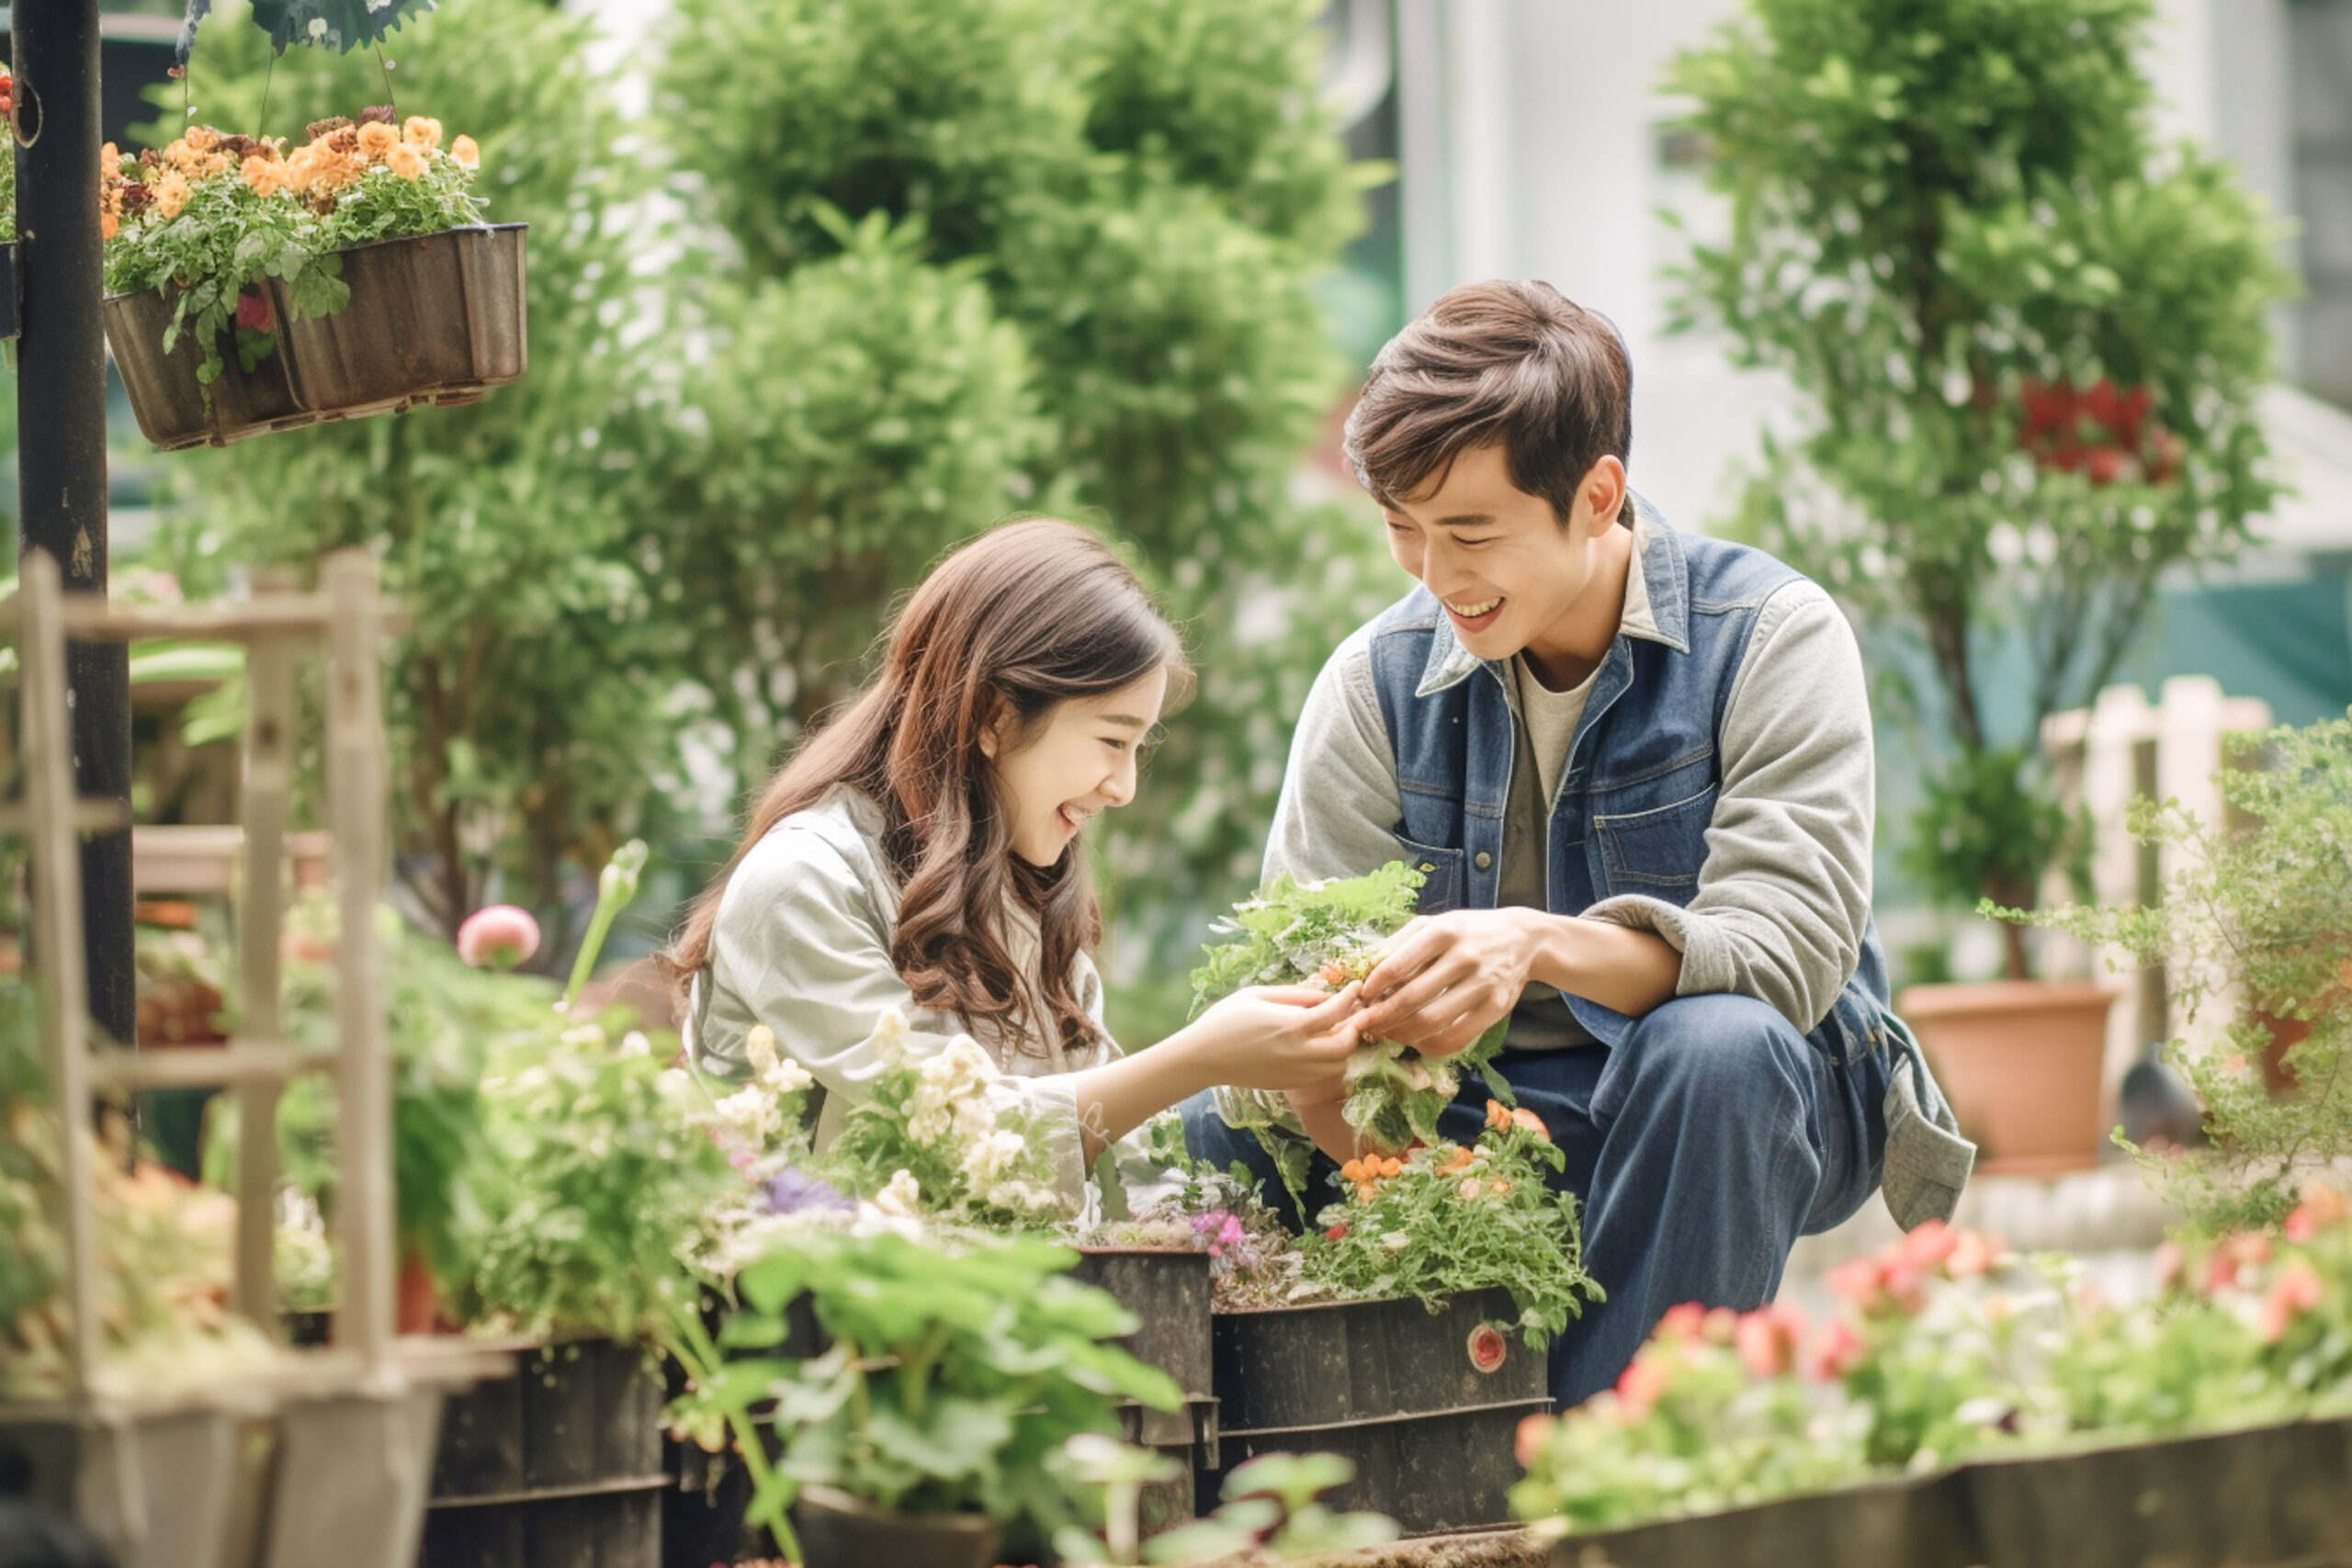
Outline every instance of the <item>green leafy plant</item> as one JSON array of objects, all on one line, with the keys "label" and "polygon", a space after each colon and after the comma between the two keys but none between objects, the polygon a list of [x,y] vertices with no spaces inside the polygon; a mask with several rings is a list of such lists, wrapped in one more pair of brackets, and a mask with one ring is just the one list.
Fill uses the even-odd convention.
[{"label": "green leafy plant", "polygon": [[1416,1147],[1401,1157],[1370,1156],[1347,1162],[1334,1179],[1349,1195],[1323,1210],[1303,1245],[1306,1280],[1346,1299],[1412,1294],[1432,1306],[1460,1292],[1498,1288],[1510,1291],[1528,1345],[1540,1350],[1592,1301],[1606,1299],[1601,1289],[1582,1269],[1577,1201],[1572,1194],[1547,1188],[1544,1171],[1561,1169],[1566,1160],[1532,1113],[1489,1101],[1488,1126],[1474,1146],[1442,1142]]},{"label": "green leafy plant", "polygon": [[339,118],[315,123],[308,143],[289,152],[280,140],[223,133],[209,126],[193,125],[160,151],[122,157],[109,144],[102,158],[101,223],[106,234],[106,284],[113,293],[160,292],[174,305],[161,344],[168,355],[184,333],[193,333],[201,355],[197,379],[209,386],[226,367],[220,344],[231,338],[243,370],[251,371],[275,350],[279,325],[264,280],[276,279],[297,316],[329,315],[348,301],[334,252],[360,243],[435,232],[481,220],[482,206],[471,192],[479,157],[470,137],[460,137],[445,150],[439,121],[413,116],[399,126],[389,107],[366,110],[357,123]]},{"label": "green leafy plant", "polygon": [[[1710,186],[1729,199],[1728,236],[1695,244],[1678,277],[1679,322],[1725,336],[1738,363],[1780,370],[1793,387],[1797,427],[1768,439],[1743,508],[1743,527],[1837,592],[1860,624],[1898,642],[1878,664],[1886,709],[1915,736],[1931,784],[1907,861],[1939,899],[2032,907],[2045,869],[2067,860],[2071,821],[2047,805],[2052,786],[2034,739],[2049,713],[2081,705],[2111,678],[2154,606],[2159,581],[2177,564],[2226,556],[2273,496],[2254,402],[2271,359],[2264,311],[2287,288],[2269,225],[2227,166],[2189,144],[2159,148],[2143,63],[2146,0],[1952,0],[1858,10],[1831,0],[1753,0],[1713,40],[1676,59],[1664,84],[1698,106],[1681,123],[1708,151]],[[1995,654],[2003,638],[2021,639],[2028,656],[2021,704],[1993,700],[2018,684]],[[2020,932],[2007,930],[2011,975],[2029,966]]]},{"label": "green leafy plant", "polygon": [[[1062,1461],[1063,1446],[1076,1434],[1114,1432],[1118,1398],[1173,1410],[1182,1396],[1170,1379],[1104,1342],[1134,1330],[1136,1321],[1107,1294],[1065,1277],[1078,1255],[1032,1238],[972,1237],[953,1247],[887,1228],[865,1234],[810,1226],[781,1235],[736,1279],[743,1306],[727,1317],[718,1346],[759,1354],[701,1366],[695,1389],[671,1407],[672,1419],[707,1437],[723,1426],[735,1431],[756,1482],[749,1521],[770,1530],[787,1555],[798,1554],[786,1514],[803,1485],[820,1482],[886,1510],[912,1515],[974,1513],[1034,1527],[1042,1540],[1087,1519],[1096,1496]],[[786,1308],[804,1298],[830,1348],[812,1359],[791,1360],[773,1354],[786,1340]],[[771,1465],[748,1419],[752,1404],[772,1400],[782,1452]]]},{"label": "green leafy plant", "polygon": [[[1119,1538],[1098,1539],[1069,1530],[1057,1544],[1062,1561],[1075,1564],[1186,1563],[1244,1558],[1250,1562],[1299,1560],[1388,1543],[1398,1537],[1396,1521],[1374,1512],[1338,1512],[1321,1500],[1324,1494],[1346,1485],[1355,1475],[1354,1462],[1338,1454],[1266,1453],[1237,1466],[1221,1483],[1219,1506],[1211,1513],[1136,1545],[1131,1529]],[[1069,1448],[1082,1473],[1110,1490],[1114,1517],[1123,1502],[1133,1512],[1132,1492],[1141,1482],[1170,1477],[1154,1465],[1173,1467],[1156,1454],[1100,1439],[1073,1438]]]},{"label": "green leafy plant", "polygon": [[[2352,1155],[2352,717],[2231,739],[2226,765],[2214,775],[2228,822],[2202,823],[2175,802],[2135,801],[2127,822],[2139,841],[2177,857],[2182,864],[2153,907],[2080,906],[2034,912],[1984,903],[1984,915],[2065,931],[2092,943],[2115,946],[2138,965],[2163,964],[2168,991],[2202,1030],[2168,1042],[2164,1055],[2204,1101],[2208,1145],[2181,1154],[2141,1154],[2149,1174],[2207,1230],[2276,1224],[2295,1202],[2302,1183]],[[2274,1059],[2282,1085],[2274,1092],[2264,1064]]]},{"label": "green leafy plant", "polygon": [[[1212,929],[1229,939],[1204,948],[1206,959],[1192,975],[1195,1011],[1237,989],[1254,985],[1307,983],[1336,988],[1368,974],[1386,940],[1412,918],[1423,876],[1401,860],[1363,876],[1305,886],[1283,873],[1256,897],[1239,903]],[[1509,1100],[1510,1089],[1490,1066],[1508,1028],[1501,1021],[1459,1054],[1433,1059],[1396,1042],[1368,1041],[1348,1059],[1345,1119],[1373,1148],[1391,1152],[1437,1138],[1437,1117],[1453,1100],[1464,1074],[1479,1075],[1495,1096]],[[1274,1133],[1270,1119],[1253,1129],[1281,1163],[1286,1185],[1302,1200],[1306,1151],[1300,1139]]]}]

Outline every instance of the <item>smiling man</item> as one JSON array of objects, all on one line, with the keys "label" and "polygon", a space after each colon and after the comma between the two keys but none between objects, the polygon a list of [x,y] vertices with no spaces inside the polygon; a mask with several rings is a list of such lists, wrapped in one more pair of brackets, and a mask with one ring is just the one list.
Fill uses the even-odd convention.
[{"label": "smiling man", "polygon": [[[1568,1156],[1562,1180],[1584,1201],[1585,1264],[1610,1295],[1554,1347],[1553,1395],[1564,1409],[1612,1382],[1664,1310],[1683,1300],[1747,1309],[1771,1299],[1795,1238],[1844,1220],[1877,1188],[1905,1226],[1951,1213],[1973,1156],[1889,1005],[1883,957],[1870,913],[1873,744],[1862,665],[1851,629],[1824,590],[1760,550],[1677,532],[1627,487],[1632,367],[1615,329],[1541,283],[1488,282],[1453,290],[1386,345],[1346,427],[1346,452],[1382,511],[1393,557],[1419,585],[1331,655],[1301,714],[1264,868],[1308,879],[1360,874],[1403,855],[1427,874],[1420,911],[1365,981],[1361,1032],[1451,1054],[1508,1017],[1498,1068]],[[1330,1158],[1350,1150],[1336,1086],[1292,1094],[1289,1109]],[[1187,1111],[1197,1149],[1266,1168],[1252,1141],[1199,1104]],[[1472,1080],[1443,1124],[1465,1143],[1481,1124],[1486,1087]]]}]

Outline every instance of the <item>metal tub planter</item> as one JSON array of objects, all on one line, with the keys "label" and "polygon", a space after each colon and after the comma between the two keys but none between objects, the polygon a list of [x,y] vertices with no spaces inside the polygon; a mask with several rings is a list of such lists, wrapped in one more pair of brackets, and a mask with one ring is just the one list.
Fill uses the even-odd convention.
[{"label": "metal tub planter", "polygon": [[525,224],[467,226],[424,236],[383,241],[335,253],[351,295],[344,309],[326,316],[295,318],[280,282],[266,278],[259,288],[277,329],[276,348],[247,372],[239,367],[233,344],[223,342],[223,369],[209,389],[199,382],[200,346],[185,334],[166,355],[161,344],[174,304],[160,292],[109,296],[103,304],[107,337],[142,434],[163,450],[230,443],[265,433],[434,404],[469,403],[522,375],[527,367]]},{"label": "metal tub planter", "polygon": [[128,1568],[245,1568],[256,1563],[276,1438],[274,1425],[266,1416],[198,1407],[105,1419],[51,1411],[15,1419],[0,1416],[0,1469],[17,1473],[32,1501],[78,1521]]},{"label": "metal tub planter", "polygon": [[1509,1292],[1496,1289],[1453,1297],[1433,1313],[1417,1300],[1403,1298],[1217,1313],[1213,1315],[1214,1379],[1219,1401],[1217,1461],[1199,1472],[1198,1504],[1213,1508],[1227,1472],[1262,1452],[1322,1450],[1341,1454],[1355,1463],[1355,1480],[1326,1499],[1337,1509],[1374,1509],[1395,1517],[1408,1536],[1481,1529],[1509,1522],[1508,1491],[1521,1472],[1512,1451],[1515,1430],[1522,1417],[1549,1410],[1545,1358],[1524,1346]]}]

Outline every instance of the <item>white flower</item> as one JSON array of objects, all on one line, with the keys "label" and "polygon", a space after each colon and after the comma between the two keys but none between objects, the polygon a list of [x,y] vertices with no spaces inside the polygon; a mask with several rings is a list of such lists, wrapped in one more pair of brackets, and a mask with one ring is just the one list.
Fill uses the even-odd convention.
[{"label": "white flower", "polygon": [[624,1056],[650,1056],[651,1045],[649,1038],[642,1031],[631,1030],[624,1035],[619,1047],[619,1054]]},{"label": "white flower", "polygon": [[807,1090],[815,1081],[812,1073],[799,1062],[790,1057],[778,1059],[774,1067],[761,1075],[760,1083],[779,1096],[797,1094]]},{"label": "white flower", "polygon": [[877,1017],[875,1027],[866,1043],[886,1070],[905,1065],[909,1055],[906,1044],[907,1024],[902,1014],[896,1008],[884,1010]]},{"label": "white flower", "polygon": [[929,1146],[945,1138],[956,1124],[957,1104],[948,1089],[926,1078],[919,1082],[908,1106],[909,1114],[906,1125],[909,1137],[919,1145]]},{"label": "white flower", "polygon": [[781,1119],[775,1100],[762,1085],[751,1084],[718,1100],[715,1107],[718,1114],[728,1127],[756,1142],[763,1142],[780,1127]]},{"label": "white flower", "polygon": [[775,1069],[780,1057],[776,1039],[772,1030],[764,1024],[755,1024],[747,1032],[744,1041],[744,1055],[754,1074],[763,1077]]},{"label": "white flower", "polygon": [[1402,1250],[1410,1245],[1411,1238],[1408,1233],[1400,1230],[1384,1234],[1380,1239],[1383,1246],[1391,1250]]},{"label": "white flower", "polygon": [[1026,1142],[1018,1132],[999,1129],[969,1142],[962,1164],[963,1172],[976,1190],[989,1189],[1015,1169],[1027,1149]]},{"label": "white flower", "polygon": [[308,35],[314,40],[324,39],[329,30],[328,25],[323,17],[313,17],[308,24]]},{"label": "white flower", "polygon": [[984,1194],[984,1201],[991,1206],[1014,1212],[1044,1214],[1067,1210],[1067,1200],[1057,1190],[1017,1179],[1008,1179],[989,1188]]},{"label": "white flower", "polygon": [[921,1191],[917,1180],[910,1171],[900,1168],[893,1174],[882,1191],[874,1201],[876,1206],[883,1214],[903,1218],[913,1218],[920,1213]]}]

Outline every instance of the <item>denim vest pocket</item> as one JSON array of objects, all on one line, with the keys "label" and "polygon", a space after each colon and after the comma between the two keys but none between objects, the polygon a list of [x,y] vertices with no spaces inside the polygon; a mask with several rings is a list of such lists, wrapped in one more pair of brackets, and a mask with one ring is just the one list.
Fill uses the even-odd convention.
[{"label": "denim vest pocket", "polygon": [[1461,908],[1464,899],[1464,852],[1457,848],[1442,848],[1421,844],[1398,833],[1396,839],[1402,857],[1426,878],[1419,894],[1417,913],[1430,916]]},{"label": "denim vest pocket", "polygon": [[1696,888],[1699,870],[1706,856],[1705,833],[1720,789],[1712,783],[1697,794],[1668,805],[1633,813],[1595,815],[1592,819],[1612,893],[1656,890],[1672,898],[1678,892],[1686,899]]}]

